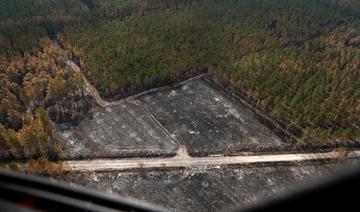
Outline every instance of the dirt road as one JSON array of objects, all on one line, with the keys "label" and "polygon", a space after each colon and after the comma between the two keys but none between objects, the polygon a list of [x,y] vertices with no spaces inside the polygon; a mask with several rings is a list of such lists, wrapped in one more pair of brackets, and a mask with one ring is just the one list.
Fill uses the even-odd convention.
[{"label": "dirt road", "polygon": [[227,165],[242,164],[276,163],[277,162],[301,162],[317,160],[323,160],[345,158],[353,158],[360,157],[360,151],[353,151],[346,154],[339,152],[313,153],[299,154],[275,154],[267,155],[245,156],[223,156],[201,157],[191,157],[188,155],[185,147],[183,145],[178,151],[177,156],[170,158],[154,158],[132,159],[103,159],[93,160],[71,161],[64,162],[64,167],[66,170],[87,171],[109,171],[133,169],[144,168],[142,169],[165,168],[195,168]]}]

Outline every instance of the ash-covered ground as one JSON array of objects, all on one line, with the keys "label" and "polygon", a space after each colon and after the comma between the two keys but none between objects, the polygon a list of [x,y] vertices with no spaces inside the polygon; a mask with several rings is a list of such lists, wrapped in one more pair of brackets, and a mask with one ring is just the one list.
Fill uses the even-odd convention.
[{"label": "ash-covered ground", "polygon": [[346,161],[335,161],[324,164],[318,164],[314,163],[310,164],[274,165],[259,167],[238,167],[199,169],[188,169],[155,171],[103,172],[86,172],[69,174],[67,181],[99,191],[110,193],[124,197],[147,201],[148,202],[171,210],[182,211],[218,211],[231,208],[237,206],[247,206],[265,199],[302,186],[308,184],[313,179],[330,173],[346,164],[351,165],[355,168],[359,168],[360,162],[357,158]]},{"label": "ash-covered ground", "polygon": [[120,105],[104,108],[97,110],[84,119],[79,125],[68,129],[62,129],[58,127],[56,134],[64,153],[63,158],[91,158],[114,157],[132,157],[141,155],[148,156],[152,156],[175,155],[178,147],[149,117],[147,117],[142,109],[136,105],[124,102]]},{"label": "ash-covered ground", "polygon": [[140,100],[148,107],[150,111],[159,121],[172,135],[176,139],[182,144],[186,145],[190,155],[195,156],[201,156],[213,154],[224,154],[235,153],[241,151],[261,151],[284,150],[289,149],[290,144],[284,142],[267,127],[258,121],[254,113],[245,106],[235,103],[224,96],[221,92],[216,90],[200,79],[175,88],[164,91],[160,91],[140,97]]},{"label": "ash-covered ground", "polygon": [[180,144],[185,145],[192,156],[202,156],[214,154],[225,154],[236,153],[240,151],[268,151],[289,149],[290,144],[283,141],[265,126],[258,121],[254,113],[246,107],[233,102],[202,80],[198,79],[169,89],[163,89],[141,96],[134,103],[124,102],[115,106],[97,109],[76,126],[65,129],[59,126],[55,132],[64,153],[63,159],[86,158],[99,158],[163,156],[174,155]]}]

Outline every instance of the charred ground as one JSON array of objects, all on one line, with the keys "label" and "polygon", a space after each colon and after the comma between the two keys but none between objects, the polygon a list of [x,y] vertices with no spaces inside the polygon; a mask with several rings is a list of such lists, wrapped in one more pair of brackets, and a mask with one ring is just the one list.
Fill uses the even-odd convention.
[{"label": "charred ground", "polygon": [[64,150],[64,158],[103,158],[165,156],[173,156],[180,145],[185,145],[191,156],[206,156],[218,154],[227,155],[240,154],[244,152],[319,151],[340,147],[359,147],[359,142],[355,140],[350,140],[343,142],[336,140],[325,142],[322,146],[315,143],[306,143],[302,144],[300,140],[287,138],[283,128],[274,126],[277,121],[269,118],[264,120],[267,116],[245,104],[245,100],[235,94],[230,94],[213,84],[209,83],[211,76],[206,75],[170,86],[162,87],[123,100],[105,107],[97,107],[76,127],[66,127],[66,125],[58,125],[56,132],[56,136]]},{"label": "charred ground", "polygon": [[98,108],[76,126],[65,130],[62,125],[58,127],[56,134],[66,153],[65,158],[126,157],[159,156],[174,155],[180,145],[185,145],[192,156],[201,156],[215,154],[221,154],[225,155],[242,151],[256,151],[289,150],[292,145],[283,141],[274,133],[258,120],[252,111],[231,101],[220,92],[214,89],[201,79],[195,79],[183,84],[168,88],[164,88],[142,95],[133,100],[128,100],[118,105],[104,108]]},{"label": "charred ground", "polygon": [[236,206],[241,207],[256,203],[262,200],[282,194],[283,192],[290,191],[305,185],[318,177],[334,172],[337,168],[341,167],[345,164],[355,167],[359,167],[359,160],[353,159],[354,160],[342,161],[315,162],[304,164],[297,164],[277,165],[250,167],[219,167],[204,169],[157,170],[147,170],[119,172],[115,171],[111,172],[76,172],[68,175],[66,180],[70,182],[100,191],[149,202],[174,211],[218,211],[231,208]]}]

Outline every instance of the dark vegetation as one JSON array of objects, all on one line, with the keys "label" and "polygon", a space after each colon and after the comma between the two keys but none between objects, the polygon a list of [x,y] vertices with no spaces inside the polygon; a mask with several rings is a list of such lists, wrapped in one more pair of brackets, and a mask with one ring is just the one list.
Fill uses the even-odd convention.
[{"label": "dark vegetation", "polygon": [[[290,126],[296,125],[303,130],[303,138],[321,141],[331,138],[347,139],[360,137],[360,5],[357,0],[225,0],[128,0],[124,1],[108,0],[1,0],[0,6],[0,131],[1,157],[58,157],[60,151],[52,137],[53,121],[63,122],[76,119],[88,109],[82,91],[82,78],[69,67],[67,60],[80,57],[79,63],[86,72],[87,77],[102,91],[104,96],[124,95],[169,82],[207,70],[225,83],[255,99],[256,105],[268,112],[270,116],[284,121]],[[58,34],[64,34],[63,49],[51,41]]]},{"label": "dark vegetation", "polygon": [[39,39],[45,36],[52,38],[59,32],[63,32],[64,26],[76,26],[83,25],[90,26],[99,23],[115,20],[121,20],[125,17],[132,15],[143,15],[148,11],[170,7],[180,7],[183,5],[190,5],[200,0],[124,0],[120,1],[114,0],[2,0],[0,3],[0,54],[6,55],[21,54],[32,49],[37,46]]}]

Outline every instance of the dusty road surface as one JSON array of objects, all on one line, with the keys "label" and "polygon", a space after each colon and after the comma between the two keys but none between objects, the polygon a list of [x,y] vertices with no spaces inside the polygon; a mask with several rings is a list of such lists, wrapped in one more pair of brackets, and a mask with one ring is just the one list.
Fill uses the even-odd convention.
[{"label": "dusty road surface", "polygon": [[92,160],[70,161],[65,162],[64,168],[67,170],[82,171],[111,171],[144,168],[152,169],[153,168],[179,168],[183,167],[188,168],[195,168],[213,166],[231,165],[240,164],[274,163],[275,162],[301,162],[315,160],[322,160],[344,158],[344,157],[351,158],[355,158],[360,157],[360,151],[353,151],[346,154],[339,152],[313,153],[295,154],[277,154],[267,155],[245,156],[222,156],[200,157],[191,157],[188,155],[185,147],[181,146],[176,156],[171,158],[155,158],[133,159],[104,159]]}]

